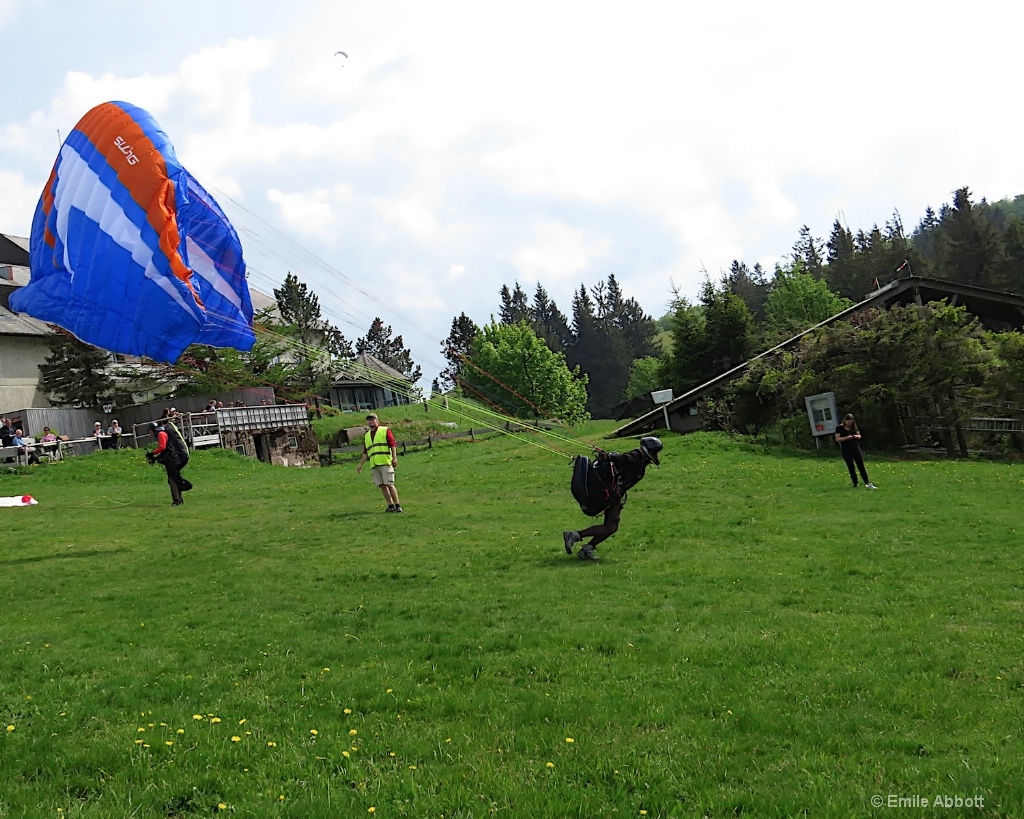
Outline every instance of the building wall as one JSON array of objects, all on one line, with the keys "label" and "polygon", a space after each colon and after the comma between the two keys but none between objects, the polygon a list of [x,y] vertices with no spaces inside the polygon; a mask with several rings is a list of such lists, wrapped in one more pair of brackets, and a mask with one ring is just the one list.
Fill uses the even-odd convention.
[{"label": "building wall", "polygon": [[5,335],[0,340],[0,413],[30,407],[50,407],[50,403],[40,389],[40,375],[39,366],[45,362],[50,352],[44,336],[23,336]]},{"label": "building wall", "polygon": [[[319,450],[316,434],[312,427],[301,429],[278,429],[259,432],[222,430],[221,437],[223,448],[236,451],[246,456],[266,460],[276,465],[291,466],[319,466]],[[294,439],[297,446],[292,446],[289,439]]]}]

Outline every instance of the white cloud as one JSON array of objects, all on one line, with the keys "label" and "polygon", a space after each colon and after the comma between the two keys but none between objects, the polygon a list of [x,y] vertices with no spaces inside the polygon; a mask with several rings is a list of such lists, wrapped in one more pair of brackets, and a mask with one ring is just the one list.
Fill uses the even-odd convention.
[{"label": "white cloud", "polygon": [[[356,288],[386,281],[396,332],[407,320],[443,339],[459,311],[481,321],[496,310],[501,284],[541,282],[566,313],[574,291],[616,274],[625,291],[652,313],[662,312],[672,283],[694,298],[706,272],[714,278],[735,259],[771,267],[788,254],[802,224],[824,238],[839,217],[855,230],[883,223],[898,208],[910,230],[929,204],[938,208],[962,184],[991,200],[1024,192],[1024,159],[1015,145],[1016,113],[1002,78],[1014,77],[1022,8],[1001,4],[996,26],[984,3],[967,8],[865,1],[855,10],[794,0],[771,6],[746,0],[728,6],[647,0],[628,6],[606,0],[520,0],[514,7],[459,0],[373,4],[328,0],[249,6],[180,0],[175,12],[187,25],[165,32],[163,7],[135,7],[131,31],[112,20],[98,30],[90,7],[66,5],[57,26],[29,25],[32,5],[0,0],[0,69],[17,66],[23,81],[6,85],[8,117],[0,113],[0,230],[24,233],[62,136],[96,103],[121,98],[151,111],[169,133],[181,159],[239,219],[251,265],[268,286],[289,270],[300,273],[362,333],[378,311]],[[133,32],[164,33],[156,46]]]},{"label": "white cloud", "polygon": [[505,259],[499,254],[498,259],[510,262],[519,275],[520,281],[535,284],[539,282],[547,287],[551,284],[559,285],[579,280],[583,277],[603,279],[602,275],[593,276],[591,272],[595,261],[609,253],[609,240],[602,238],[587,238],[581,230],[557,221],[543,221],[534,226],[532,240],[516,248]]},{"label": "white cloud", "polygon": [[32,215],[41,193],[42,185],[37,189],[26,182],[22,176],[0,169],[0,203],[0,225],[13,226],[1,232],[24,237],[29,236]]}]

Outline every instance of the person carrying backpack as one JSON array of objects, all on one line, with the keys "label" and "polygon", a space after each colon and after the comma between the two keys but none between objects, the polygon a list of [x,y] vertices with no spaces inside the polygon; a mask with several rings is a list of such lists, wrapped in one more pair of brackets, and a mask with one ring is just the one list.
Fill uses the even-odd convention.
[{"label": "person carrying backpack", "polygon": [[147,452],[145,456],[147,461],[151,466],[158,462],[164,466],[172,499],[172,506],[183,505],[182,493],[193,488],[192,483],[183,477],[181,473],[189,461],[188,449],[180,433],[169,418],[162,418],[150,423],[148,428],[150,433],[154,435],[157,445],[155,449]]},{"label": "person carrying backpack", "polygon": [[644,478],[648,463],[660,464],[660,453],[663,448],[662,442],[656,437],[643,437],[637,449],[624,453],[598,452],[597,473],[610,474],[610,484],[607,494],[607,505],[603,512],[603,522],[578,531],[569,529],[563,532],[564,548],[572,556],[574,546],[589,537],[591,542],[582,545],[578,554],[579,559],[596,561],[595,547],[617,532],[627,492]]}]

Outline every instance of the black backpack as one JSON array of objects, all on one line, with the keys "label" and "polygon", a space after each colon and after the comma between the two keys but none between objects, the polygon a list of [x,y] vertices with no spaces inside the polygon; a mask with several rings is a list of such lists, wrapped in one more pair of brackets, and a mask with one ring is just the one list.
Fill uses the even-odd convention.
[{"label": "black backpack", "polygon": [[615,477],[611,463],[606,460],[591,461],[589,457],[581,455],[574,458],[571,490],[583,513],[589,516],[601,515],[610,505],[615,492]]}]

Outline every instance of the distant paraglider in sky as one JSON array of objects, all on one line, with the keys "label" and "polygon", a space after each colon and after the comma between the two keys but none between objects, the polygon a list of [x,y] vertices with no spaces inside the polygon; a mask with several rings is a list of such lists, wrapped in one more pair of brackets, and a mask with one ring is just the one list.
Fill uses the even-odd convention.
[{"label": "distant paraglider in sky", "polygon": [[169,138],[148,112],[124,102],[108,102],[89,110],[63,143],[34,215],[30,240],[31,281],[10,296],[11,308],[66,329],[86,343],[114,352],[148,357],[161,362],[175,362],[190,343],[249,350],[254,345],[253,314],[239,236],[215,200],[179,162]]},{"label": "distant paraglider in sky", "polygon": [[346,52],[342,51],[337,51],[334,56],[341,55],[347,58],[348,58],[348,56]]}]

